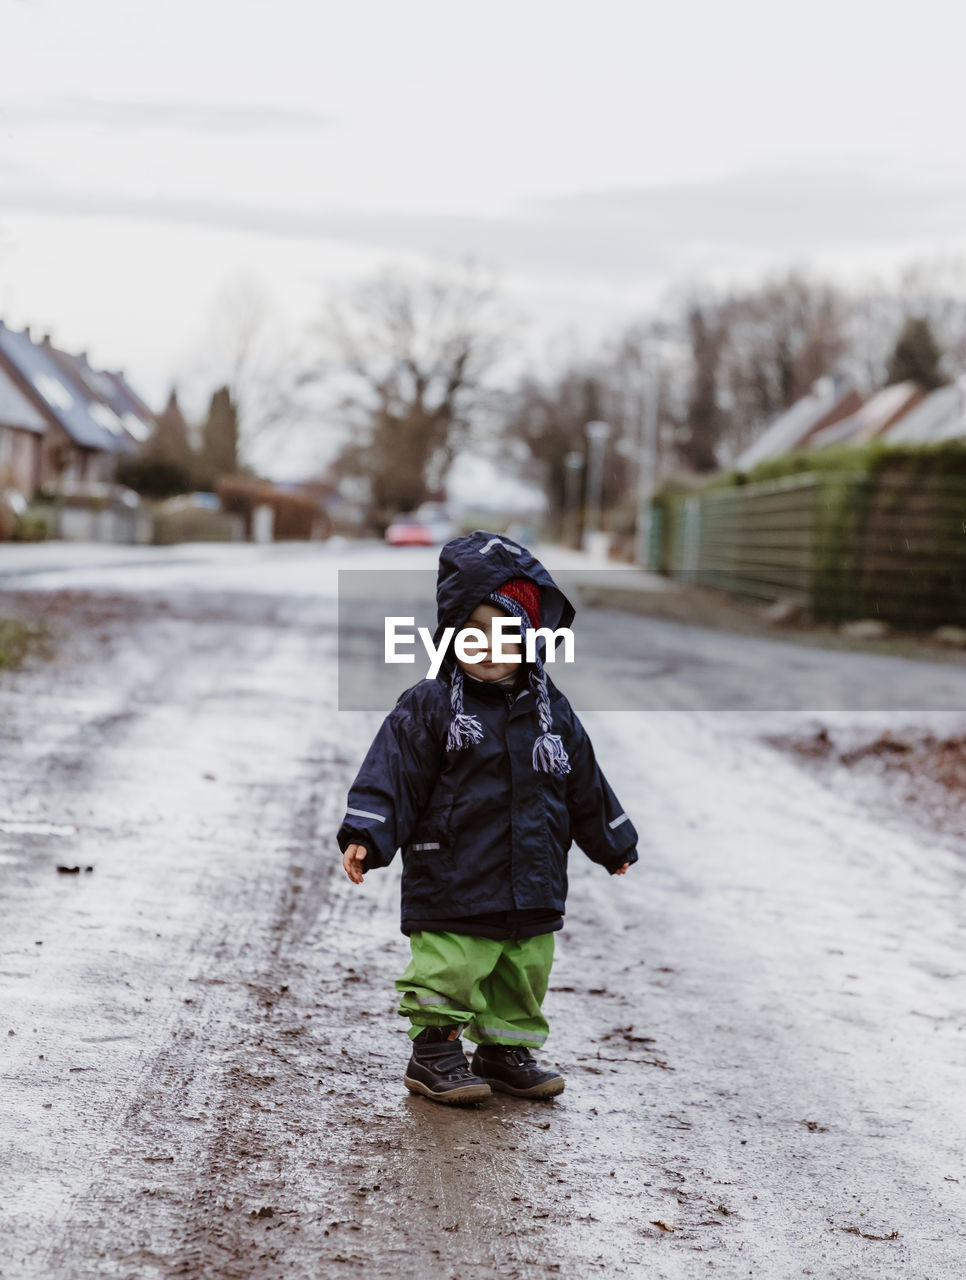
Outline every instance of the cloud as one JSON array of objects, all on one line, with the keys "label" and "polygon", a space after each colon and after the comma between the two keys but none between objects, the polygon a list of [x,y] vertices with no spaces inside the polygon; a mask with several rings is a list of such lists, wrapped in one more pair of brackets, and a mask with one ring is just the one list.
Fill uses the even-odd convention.
[{"label": "cloud", "polygon": [[802,170],[742,174],[712,181],[644,189],[593,193],[534,204],[533,211],[568,225],[585,225],[618,237],[645,235],[669,244],[684,242],[753,247],[802,249],[961,233],[966,212],[966,185],[925,186],[897,176],[867,174],[852,170]]},{"label": "cloud", "polygon": [[182,101],[97,99],[77,96],[52,96],[20,99],[0,106],[0,123],[6,126],[39,127],[50,125],[80,124],[106,128],[138,130],[157,129],[215,133],[306,132],[328,127],[334,122],[322,114],[309,111],[251,104],[186,102]]},{"label": "cloud", "polygon": [[691,184],[587,194],[532,203],[510,218],[287,209],[183,197],[152,199],[0,183],[0,205],[5,208],[85,217],[104,216],[168,222],[278,236],[334,240],[386,251],[412,251],[450,257],[471,254],[504,269],[577,276],[629,279],[676,272],[693,263],[696,255],[725,265],[754,249],[791,256],[831,249],[960,237],[966,224],[966,186],[918,187],[898,179],[837,172],[772,172]]}]

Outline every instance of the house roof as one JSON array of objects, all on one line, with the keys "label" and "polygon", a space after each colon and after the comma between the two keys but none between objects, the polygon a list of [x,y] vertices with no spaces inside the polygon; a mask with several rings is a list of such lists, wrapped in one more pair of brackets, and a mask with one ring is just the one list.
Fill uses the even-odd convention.
[{"label": "house roof", "polygon": [[20,389],[62,427],[78,446],[109,452],[118,452],[130,448],[130,439],[117,416],[105,405],[93,401],[82,387],[57,361],[48,346],[33,341],[28,330],[20,331],[13,330],[0,321],[0,355],[16,378]]},{"label": "house roof", "polygon": [[908,381],[891,385],[876,393],[853,414],[814,433],[807,442],[809,448],[844,442],[857,445],[865,443],[880,436],[924,399],[925,392],[915,383]]},{"label": "house roof", "polygon": [[838,386],[832,378],[818,380],[812,390],[775,419],[758,438],[737,459],[735,466],[740,469],[747,469],[764,460],[781,456],[803,446],[813,434],[859,408],[862,402],[856,391]]},{"label": "house roof", "polygon": [[888,443],[919,444],[935,443],[959,437],[966,437],[966,379],[961,378],[955,383],[935,390],[884,433],[883,437]]},{"label": "house roof", "polygon": [[107,426],[108,418],[102,411],[103,406],[113,418],[119,420],[123,428],[134,441],[141,443],[151,435],[154,429],[154,418],[121,376],[93,368],[89,363],[86,352],[75,355],[55,347],[45,338],[43,344],[60,366],[85,393],[93,414]]},{"label": "house roof", "polygon": [[89,364],[86,353],[75,355],[53,345],[46,334],[41,345],[52,357],[83,397],[89,414],[103,427],[119,438],[121,448],[130,448],[151,434],[149,427],[136,419],[133,424],[134,430],[125,422],[123,413],[118,411],[110,401],[116,398],[116,388],[109,376],[95,369]]},{"label": "house roof", "polygon": [[112,389],[112,398],[107,401],[122,418],[129,430],[136,434],[133,424],[128,421],[129,414],[138,420],[144,433],[139,439],[155,433],[157,423],[155,415],[128,382],[122,370],[106,371],[103,376],[110,381]]},{"label": "house roof", "polygon": [[39,435],[46,431],[47,423],[43,416],[19,389],[8,373],[0,366],[0,427],[6,427],[29,431]]}]

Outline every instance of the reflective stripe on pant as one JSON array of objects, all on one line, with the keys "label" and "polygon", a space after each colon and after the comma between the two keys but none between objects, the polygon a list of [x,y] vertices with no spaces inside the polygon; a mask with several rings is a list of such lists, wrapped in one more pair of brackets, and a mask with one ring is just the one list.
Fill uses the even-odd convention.
[{"label": "reflective stripe on pant", "polygon": [[425,1026],[457,1023],[466,1027],[466,1037],[480,1044],[514,1044],[535,1047],[544,1044],[549,1028],[541,1008],[547,989],[554,953],[554,932],[516,941],[491,939],[448,932],[416,931],[410,937],[412,960],[394,986],[403,993],[397,1013],[412,1020],[412,1038]]}]

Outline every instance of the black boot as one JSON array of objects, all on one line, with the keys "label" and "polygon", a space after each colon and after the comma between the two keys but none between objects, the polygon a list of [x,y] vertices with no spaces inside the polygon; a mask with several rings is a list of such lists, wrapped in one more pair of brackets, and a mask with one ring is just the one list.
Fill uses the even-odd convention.
[{"label": "black boot", "polygon": [[422,1094],[436,1101],[454,1104],[466,1104],[476,1102],[491,1095],[490,1085],[470,1071],[459,1037],[460,1025],[424,1028],[413,1040],[411,1058],[406,1069],[404,1083],[410,1091]]},{"label": "black boot", "polygon": [[489,1084],[493,1090],[505,1092],[521,1097],[536,1099],[552,1098],[564,1091],[565,1079],[554,1070],[541,1067],[534,1059],[529,1049],[516,1045],[478,1045],[472,1060],[472,1070]]}]

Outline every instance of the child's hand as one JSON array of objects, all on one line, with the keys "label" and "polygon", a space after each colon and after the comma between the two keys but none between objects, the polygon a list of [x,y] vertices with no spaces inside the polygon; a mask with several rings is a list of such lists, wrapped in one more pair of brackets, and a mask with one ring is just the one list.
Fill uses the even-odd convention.
[{"label": "child's hand", "polygon": [[343,855],[343,866],[350,880],[356,884],[362,884],[364,879],[361,868],[361,862],[366,856],[367,850],[365,846],[358,844],[350,844],[346,849]]},{"label": "child's hand", "polygon": [[624,875],[632,864],[627,862],[620,867],[616,869],[615,874],[620,875]]}]

